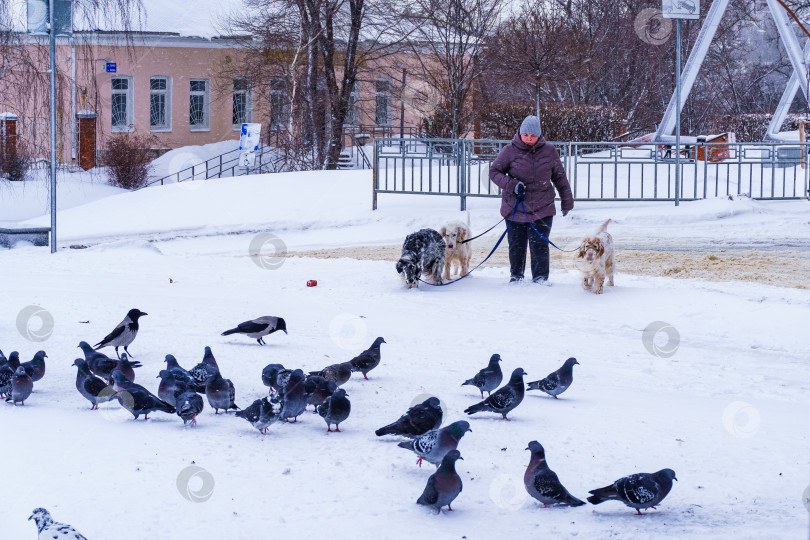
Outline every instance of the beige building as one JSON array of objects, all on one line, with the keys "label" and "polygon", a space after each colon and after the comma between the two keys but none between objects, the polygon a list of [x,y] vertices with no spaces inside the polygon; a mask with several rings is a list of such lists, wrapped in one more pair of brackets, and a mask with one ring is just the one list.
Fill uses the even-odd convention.
[{"label": "beige building", "polygon": [[[243,122],[262,122],[264,133],[283,128],[289,105],[283,86],[273,81],[270,88],[259,93],[248,78],[238,77],[226,80],[221,75],[224,66],[237,65],[245,51],[236,39],[191,37],[169,32],[136,32],[74,32],[74,38],[57,38],[57,69],[60,74],[57,106],[59,162],[78,163],[80,142],[77,118],[95,115],[95,149],[103,149],[106,139],[117,132],[151,136],[151,147],[162,150],[239,138],[239,128]],[[32,91],[8,85],[10,78],[0,79],[0,112],[18,116],[17,136],[38,157],[46,157],[48,148],[47,79],[45,75]],[[346,127],[360,132],[386,127],[397,133],[400,126],[400,81],[384,74],[358,82]],[[26,47],[31,55],[41,61],[43,71],[47,69],[47,39],[28,35]],[[422,116],[405,92],[405,127],[416,128]],[[376,73],[389,73],[383,69],[374,69]],[[392,65],[392,74],[401,71]]]}]

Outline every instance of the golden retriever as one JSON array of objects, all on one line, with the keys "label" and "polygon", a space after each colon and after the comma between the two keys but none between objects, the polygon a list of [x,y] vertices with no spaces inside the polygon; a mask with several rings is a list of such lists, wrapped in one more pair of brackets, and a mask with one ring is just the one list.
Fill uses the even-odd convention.
[{"label": "golden retriever", "polygon": [[601,294],[606,276],[608,286],[613,286],[615,268],[614,249],[612,237],[606,230],[612,219],[608,219],[600,227],[593,236],[583,239],[576,257],[583,259],[583,263],[579,267],[583,274],[583,289],[590,290],[595,294]]},{"label": "golden retriever", "polygon": [[469,243],[464,241],[472,236],[469,226],[458,220],[447,223],[440,228],[439,232],[443,239],[446,245],[443,279],[450,280],[450,276],[458,269],[458,274],[462,276],[468,273],[472,251]]}]

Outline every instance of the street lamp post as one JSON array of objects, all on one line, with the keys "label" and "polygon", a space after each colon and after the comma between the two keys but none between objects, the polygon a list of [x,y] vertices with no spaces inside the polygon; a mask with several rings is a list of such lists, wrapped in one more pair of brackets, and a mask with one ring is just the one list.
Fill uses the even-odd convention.
[{"label": "street lamp post", "polygon": [[50,248],[51,254],[56,252],[56,177],[56,106],[55,102],[56,88],[56,82],[55,44],[56,38],[54,0],[49,0],[49,40],[50,74],[50,191],[51,195],[50,200],[51,233]]},{"label": "street lamp post", "polygon": [[675,131],[675,205],[679,207],[681,190],[680,138],[681,116],[681,60],[680,56],[681,50],[681,24],[683,19],[698,19],[700,11],[699,0],[662,0],[662,17],[676,20],[676,38],[675,99],[676,108]]}]

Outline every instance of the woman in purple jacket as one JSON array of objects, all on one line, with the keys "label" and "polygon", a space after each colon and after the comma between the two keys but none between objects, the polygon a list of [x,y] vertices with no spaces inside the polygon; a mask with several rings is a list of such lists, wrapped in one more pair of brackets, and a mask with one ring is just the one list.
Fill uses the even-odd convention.
[{"label": "woman in purple jacket", "polygon": [[[524,277],[527,243],[531,252],[532,281],[542,283],[548,280],[549,273],[549,244],[530,228],[529,218],[536,229],[548,239],[555,211],[555,189],[560,194],[563,217],[574,207],[572,191],[556,149],[542,137],[538,116],[527,116],[509,145],[504,147],[490,167],[490,180],[502,189],[501,215],[507,220],[511,282],[521,281]],[[526,214],[519,208],[511,221],[517,198],[523,198]]]}]

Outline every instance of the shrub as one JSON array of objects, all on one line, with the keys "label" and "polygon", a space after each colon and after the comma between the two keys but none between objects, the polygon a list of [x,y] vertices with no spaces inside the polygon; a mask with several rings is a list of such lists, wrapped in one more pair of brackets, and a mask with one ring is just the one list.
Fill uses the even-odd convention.
[{"label": "shrub", "polygon": [[[716,127],[716,132],[731,132],[735,133],[737,142],[755,142],[762,141],[766,134],[768,125],[773,115],[768,113],[753,113],[751,114],[742,114],[728,115],[721,118]],[[799,122],[810,120],[806,114],[788,113],[780,129],[784,131],[794,131],[799,129]]]},{"label": "shrub", "polygon": [[110,184],[127,189],[136,189],[143,186],[147,181],[150,169],[153,153],[150,148],[152,141],[151,137],[142,136],[126,133],[124,134],[117,134],[109,138],[105,146],[105,164],[108,168]]},{"label": "shrub", "polygon": [[[545,139],[551,141],[607,141],[620,134],[626,114],[623,110],[610,107],[586,105],[572,105],[557,103],[540,103],[540,121]],[[536,113],[535,104],[507,102],[491,104],[481,113],[481,138],[507,140],[513,137],[525,117]]]},{"label": "shrub", "polygon": [[33,160],[27,149],[21,145],[19,139],[15,144],[9,145],[6,151],[0,146],[0,175],[4,175],[11,181],[24,181],[33,165]]},{"label": "shrub", "polygon": [[454,138],[453,134],[451,116],[447,107],[443,105],[439,105],[436,109],[430,116],[423,118],[420,124],[420,133],[424,136],[434,138]]}]

